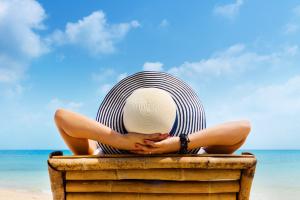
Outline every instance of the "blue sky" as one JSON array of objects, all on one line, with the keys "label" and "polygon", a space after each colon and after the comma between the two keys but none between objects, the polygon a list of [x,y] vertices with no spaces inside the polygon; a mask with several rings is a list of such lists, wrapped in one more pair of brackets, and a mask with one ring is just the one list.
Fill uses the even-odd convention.
[{"label": "blue sky", "polygon": [[221,1],[102,1],[98,0],[56,1],[12,0],[0,0],[0,149],[62,149],[66,148],[56,129],[53,120],[55,109],[62,107],[73,110],[94,118],[101,101],[109,89],[119,80],[135,72],[145,70],[156,70],[168,72],[183,79],[194,88],[204,105],[206,112],[208,126],[232,120],[249,119],[252,124],[252,131],[243,149],[300,149],[300,130],[300,49],[300,2],[290,0],[286,1],[231,0]]}]

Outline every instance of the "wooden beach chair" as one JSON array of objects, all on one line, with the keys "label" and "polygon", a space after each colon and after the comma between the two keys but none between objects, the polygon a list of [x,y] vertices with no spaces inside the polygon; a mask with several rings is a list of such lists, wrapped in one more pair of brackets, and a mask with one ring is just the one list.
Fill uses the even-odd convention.
[{"label": "wooden beach chair", "polygon": [[48,166],[52,192],[54,200],[129,200],[133,199],[144,200],[221,200],[245,200],[249,199],[250,191],[255,171],[256,161],[255,156],[249,153],[242,153],[242,155],[211,154],[193,155],[182,155],[177,154],[157,155],[153,155],[145,157],[138,155],[118,155],[84,156],[63,156],[61,152],[53,152],[49,157],[48,162]]}]

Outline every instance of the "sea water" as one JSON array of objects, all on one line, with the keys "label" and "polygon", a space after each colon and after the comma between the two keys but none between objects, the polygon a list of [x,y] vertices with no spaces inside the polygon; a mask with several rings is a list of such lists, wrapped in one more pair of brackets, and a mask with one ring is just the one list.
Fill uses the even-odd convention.
[{"label": "sea water", "polygon": [[[279,199],[298,200],[300,199],[300,150],[247,150],[255,155],[258,161],[255,175],[251,192],[251,200],[275,200]],[[48,175],[47,163],[48,155],[53,150],[0,150],[0,188],[12,188],[20,190],[36,191],[50,193],[50,183]],[[71,155],[70,151],[64,151],[64,155]],[[240,153],[241,151],[236,152]]]},{"label": "sea water", "polygon": [[[47,161],[49,154],[54,150],[0,150],[0,188],[13,188],[21,191],[24,190],[50,193],[50,183],[48,175],[48,168]],[[70,151],[63,151],[65,155],[71,155]]]}]

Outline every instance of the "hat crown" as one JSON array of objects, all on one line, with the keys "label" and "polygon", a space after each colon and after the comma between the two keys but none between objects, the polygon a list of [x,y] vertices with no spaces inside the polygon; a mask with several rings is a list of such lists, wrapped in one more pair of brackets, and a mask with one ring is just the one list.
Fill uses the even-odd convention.
[{"label": "hat crown", "polygon": [[129,132],[133,132],[146,134],[157,133],[169,133],[173,126],[174,122],[176,118],[176,105],[170,93],[164,90],[157,88],[139,88],[134,90],[130,96],[126,100],[125,105],[123,109],[123,121],[125,129]]}]

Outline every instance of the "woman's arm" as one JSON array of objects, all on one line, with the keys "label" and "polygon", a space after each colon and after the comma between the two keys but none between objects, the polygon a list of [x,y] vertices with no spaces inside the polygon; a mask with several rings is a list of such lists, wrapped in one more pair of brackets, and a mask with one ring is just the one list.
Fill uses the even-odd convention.
[{"label": "woman's arm", "polygon": [[137,143],[141,144],[145,144],[144,141],[146,139],[157,141],[164,139],[169,135],[167,134],[159,134],[161,133],[147,135],[134,133],[129,133],[124,135],[119,133],[108,127],[96,121],[74,112],[63,109],[59,109],[55,112],[55,116],[54,118],[59,131],[68,146],[74,154],[91,154],[93,151],[88,142],[88,139],[100,142],[111,146],[119,149],[128,150],[132,150],[136,149],[135,144]]},{"label": "woman's arm", "polygon": [[[243,120],[239,121],[229,122],[210,127],[189,135],[190,143],[188,143],[188,150],[200,147],[204,147],[208,153],[232,153],[243,144],[247,137],[251,129],[249,121]],[[134,151],[132,152],[144,154],[155,153],[167,153],[179,151],[180,145],[180,141],[179,137],[171,137],[159,142],[154,142],[146,139],[147,146],[138,145],[140,150]]]},{"label": "woman's arm", "polygon": [[243,120],[239,121],[229,122],[221,124],[202,130],[194,134],[189,135],[190,142],[189,145],[189,149],[193,149],[199,147],[203,147],[207,148],[211,146],[231,146],[236,144],[246,139],[246,138],[250,132],[251,129],[250,122],[246,120]]}]

